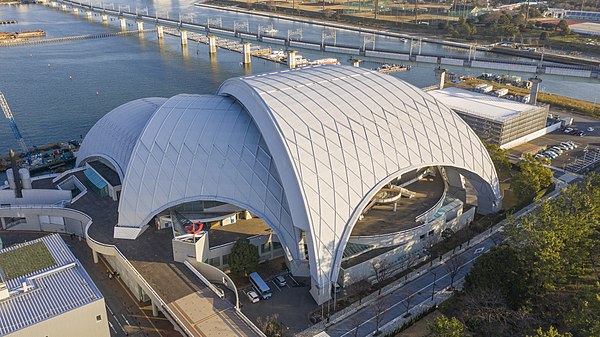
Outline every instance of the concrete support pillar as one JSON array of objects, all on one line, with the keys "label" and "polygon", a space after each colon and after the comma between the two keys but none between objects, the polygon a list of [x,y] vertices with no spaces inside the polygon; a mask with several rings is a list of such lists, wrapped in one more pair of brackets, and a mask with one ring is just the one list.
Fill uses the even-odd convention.
[{"label": "concrete support pillar", "polygon": [[209,43],[209,53],[212,54],[216,54],[216,37],[214,36],[210,36],[208,37]]},{"label": "concrete support pillar", "polygon": [[108,15],[106,14],[101,14],[102,23],[103,22],[108,22]]},{"label": "concrete support pillar", "polygon": [[92,251],[93,255],[93,260],[95,264],[96,262],[96,265],[99,261],[99,257],[97,251],[93,250]]},{"label": "concrete support pillar", "polygon": [[296,51],[290,50],[289,49],[288,54],[287,63],[289,68],[293,70],[296,66]]},{"label": "concrete support pillar", "polygon": [[91,11],[86,11],[86,15],[88,19],[91,19],[93,16],[93,12]]},{"label": "concrete support pillar", "polygon": [[0,217],[0,222],[2,226],[2,230],[3,228],[5,231],[6,227],[6,222],[4,217]]},{"label": "concrete support pillar", "polygon": [[435,69],[434,72],[436,76],[439,80],[438,88],[441,90],[442,89],[444,89],[446,78],[447,70],[440,67],[439,67]]},{"label": "concrete support pillar", "polygon": [[136,22],[137,24],[137,30],[141,32],[142,31],[144,30],[143,26],[143,22],[142,21],[138,21]]},{"label": "concrete support pillar", "polygon": [[152,308],[152,313],[154,317],[157,317],[159,313],[158,310],[158,308],[154,302],[153,301],[151,302]]},{"label": "concrete support pillar", "polygon": [[242,54],[243,52],[243,64],[245,65],[249,65],[251,62],[251,46],[249,42],[244,42],[243,47]]},{"label": "concrete support pillar", "polygon": [[164,27],[159,25],[156,26],[157,30],[157,37],[160,39],[164,37]]},{"label": "concrete support pillar", "polygon": [[119,19],[120,23],[120,26],[122,30],[126,30],[127,26],[127,23],[125,18],[124,17],[120,17]]},{"label": "concrete support pillar", "polygon": [[61,4],[61,9],[64,11],[68,10],[67,9],[67,5],[65,4]]},{"label": "concrete support pillar", "polygon": [[55,8],[57,7],[57,3],[53,1],[51,2],[50,3],[50,7]]},{"label": "concrete support pillar", "polygon": [[354,59],[356,60],[352,60],[352,65],[355,67],[360,67],[360,62],[363,60],[358,60]]},{"label": "concrete support pillar", "polygon": [[180,30],[181,40],[181,44],[183,45],[187,45],[188,43],[187,31],[183,30]]},{"label": "concrete support pillar", "polygon": [[79,10],[78,9],[77,7],[73,7],[73,13],[77,15],[78,15]]},{"label": "concrete support pillar", "polygon": [[529,104],[534,105],[538,104],[537,103],[537,98],[540,84],[543,80],[536,76],[537,77],[531,78],[528,80],[532,82],[532,84]]}]

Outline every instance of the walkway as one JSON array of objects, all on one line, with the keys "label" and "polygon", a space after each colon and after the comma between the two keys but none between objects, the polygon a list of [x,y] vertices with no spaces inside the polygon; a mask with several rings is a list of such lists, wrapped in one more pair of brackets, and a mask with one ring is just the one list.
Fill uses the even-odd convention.
[{"label": "walkway", "polygon": [[[225,299],[220,298],[203,284],[184,264],[174,262],[172,244],[172,233],[171,229],[159,230],[151,226],[135,240],[113,239],[113,232],[118,216],[117,208],[119,204],[108,197],[100,197],[89,188],[88,193],[69,207],[85,213],[93,219],[93,223],[88,231],[88,235],[93,239],[101,243],[109,245],[115,245],[156,293],[160,296],[167,306],[170,314],[176,317],[194,337],[217,336],[256,336],[252,329],[239,317],[233,305]],[[87,185],[83,172],[79,171],[73,174],[82,182]],[[36,183],[42,186],[50,185],[47,180]]]}]

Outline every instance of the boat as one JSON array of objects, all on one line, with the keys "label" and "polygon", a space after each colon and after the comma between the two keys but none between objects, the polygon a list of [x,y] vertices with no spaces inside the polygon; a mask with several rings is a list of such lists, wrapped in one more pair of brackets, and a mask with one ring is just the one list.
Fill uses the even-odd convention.
[{"label": "boat", "polygon": [[309,62],[310,65],[340,65],[341,63],[335,58],[322,58],[324,59],[319,59],[312,61]]},{"label": "boat", "polygon": [[411,69],[411,65],[391,64],[385,64],[381,66],[374,69],[376,71],[384,73],[390,73],[394,72],[407,71]]}]

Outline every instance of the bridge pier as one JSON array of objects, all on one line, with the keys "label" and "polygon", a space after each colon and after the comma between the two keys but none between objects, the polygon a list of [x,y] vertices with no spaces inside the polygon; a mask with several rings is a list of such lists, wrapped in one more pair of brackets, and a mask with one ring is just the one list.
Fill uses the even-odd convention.
[{"label": "bridge pier", "polygon": [[92,19],[93,15],[93,12],[91,11],[86,11],[86,15],[88,19]]},{"label": "bridge pier", "polygon": [[143,21],[136,21],[137,25],[137,30],[141,32],[144,30],[143,27]]},{"label": "bridge pier", "polygon": [[362,60],[357,59],[353,59],[355,60],[352,60],[352,65],[355,67],[360,67],[360,62],[362,62]]},{"label": "bridge pier", "polygon": [[125,18],[124,17],[120,17],[119,19],[120,23],[120,26],[122,30],[126,30],[127,28],[127,23]]},{"label": "bridge pier", "polygon": [[164,27],[159,25],[156,26],[157,32],[157,36],[160,40],[161,39],[164,37]]},{"label": "bridge pier", "polygon": [[103,22],[108,22],[108,15],[106,14],[101,14],[102,23]]},{"label": "bridge pier", "polygon": [[55,8],[59,5],[55,2],[53,1],[51,2],[50,3],[50,7]]},{"label": "bridge pier", "polygon": [[184,46],[188,44],[188,42],[187,31],[183,30],[180,30],[181,40],[181,44]]},{"label": "bridge pier", "polygon": [[79,11],[77,7],[73,7],[73,13],[76,15],[80,14],[79,13]]},{"label": "bridge pier", "polygon": [[249,65],[251,62],[251,44],[248,42],[244,42],[243,45],[243,51],[242,49],[243,55],[243,64],[245,65]]},{"label": "bridge pier", "polygon": [[63,11],[67,11],[67,5],[65,4],[61,4],[61,8]]},{"label": "bridge pier", "polygon": [[210,36],[208,37],[209,45],[209,54],[216,54],[216,37],[214,36]]},{"label": "bridge pier", "polygon": [[296,66],[296,51],[292,50],[290,50],[288,51],[287,64],[290,69],[294,69]]}]

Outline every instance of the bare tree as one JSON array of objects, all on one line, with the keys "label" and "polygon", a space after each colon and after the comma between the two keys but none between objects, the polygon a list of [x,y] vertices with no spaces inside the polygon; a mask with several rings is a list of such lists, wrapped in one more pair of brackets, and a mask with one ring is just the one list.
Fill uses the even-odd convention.
[{"label": "bare tree", "polygon": [[357,337],[360,326],[364,323],[364,320],[359,317],[357,316],[359,315],[355,315],[350,318],[351,327],[352,325],[354,332],[354,337]]},{"label": "bare tree", "polygon": [[385,312],[388,308],[388,304],[384,298],[377,298],[371,306],[376,325],[376,329],[374,335],[376,335],[380,334],[380,330],[379,330],[381,322],[383,321]]},{"label": "bare tree", "polygon": [[463,268],[464,264],[462,256],[457,256],[453,258],[452,258],[444,264],[444,268],[447,272],[450,277],[451,282],[450,287],[452,289],[456,277],[462,268]]},{"label": "bare tree", "polygon": [[411,301],[413,300],[414,294],[409,291],[411,290],[406,290],[403,292],[404,298],[402,301],[403,305],[405,308],[405,315],[408,314],[410,307]]},{"label": "bare tree", "polygon": [[381,293],[381,290],[383,286],[383,281],[387,279],[390,273],[389,266],[385,263],[379,260],[373,260],[372,265],[376,277],[378,290],[378,295],[382,294]]},{"label": "bare tree", "polygon": [[362,304],[362,300],[368,292],[371,286],[369,282],[366,280],[362,280],[352,285],[356,294],[358,294],[359,298],[359,305]]}]

